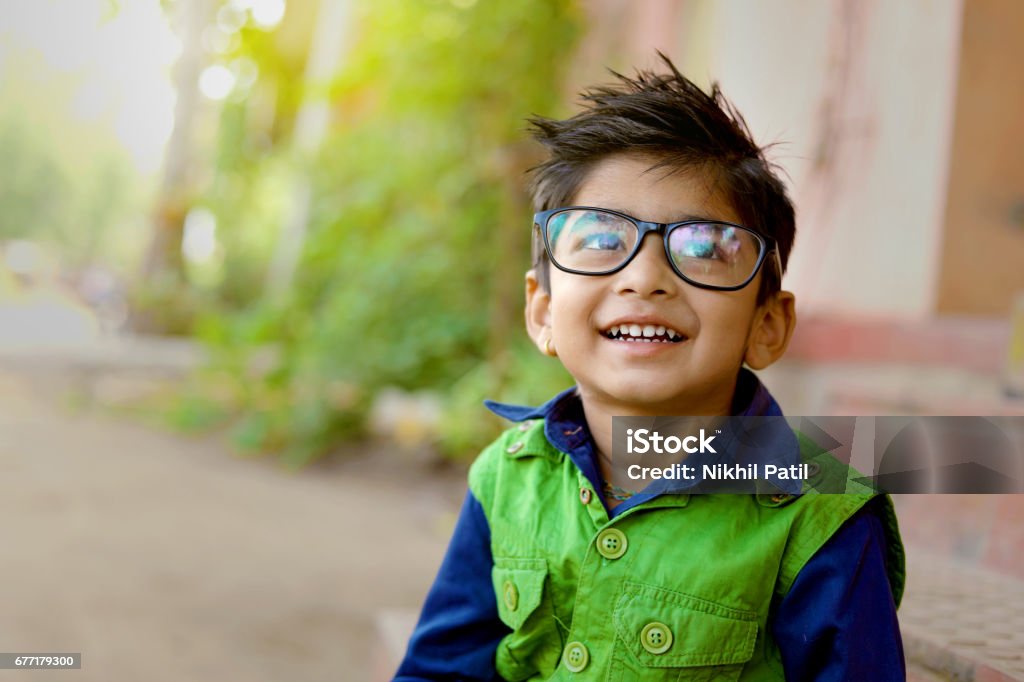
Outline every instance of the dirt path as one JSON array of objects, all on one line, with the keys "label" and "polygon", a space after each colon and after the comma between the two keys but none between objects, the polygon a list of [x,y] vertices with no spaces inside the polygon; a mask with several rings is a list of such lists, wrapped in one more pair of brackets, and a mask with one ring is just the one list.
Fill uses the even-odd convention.
[{"label": "dirt path", "polygon": [[244,460],[231,455],[217,439],[188,439],[94,413],[73,414],[36,389],[23,376],[0,372],[0,650],[8,652],[82,652],[82,671],[0,671],[0,680],[249,680],[368,680],[375,641],[374,616],[383,608],[417,608],[440,561],[464,488],[460,474],[426,476],[420,467],[366,461],[290,474],[267,461]]}]

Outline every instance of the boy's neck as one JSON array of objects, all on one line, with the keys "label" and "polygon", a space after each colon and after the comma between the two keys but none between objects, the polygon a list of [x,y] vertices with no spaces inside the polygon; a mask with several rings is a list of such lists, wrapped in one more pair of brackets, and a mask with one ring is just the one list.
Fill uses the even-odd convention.
[{"label": "boy's neck", "polygon": [[611,479],[612,425],[612,417],[617,416],[727,416],[732,414],[733,403],[736,387],[735,381],[731,388],[710,400],[695,401],[689,408],[682,404],[670,405],[634,405],[606,399],[602,396],[590,394],[580,388],[580,398],[584,414],[595,448],[595,456],[602,478],[607,481]]}]

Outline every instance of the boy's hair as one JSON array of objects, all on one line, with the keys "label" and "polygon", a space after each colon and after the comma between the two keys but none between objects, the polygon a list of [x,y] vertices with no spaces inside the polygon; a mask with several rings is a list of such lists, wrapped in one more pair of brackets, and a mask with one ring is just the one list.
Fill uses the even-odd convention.
[{"label": "boy's hair", "polygon": [[[671,73],[657,74],[651,71],[638,71],[634,79],[611,71],[620,82],[583,91],[584,111],[563,121],[536,116],[529,118],[530,132],[551,153],[548,160],[531,169],[530,190],[536,212],[569,205],[593,166],[614,153],[642,153],[661,158],[658,167],[702,173],[732,206],[745,226],[775,239],[784,272],[795,237],[794,209],[775,167],[753,141],[747,123],[714,82],[709,95],[682,75],[665,55],[658,53]],[[781,288],[781,274],[768,258],[762,268],[762,278],[757,303],[761,303]],[[542,288],[549,292],[549,264],[539,232],[535,231],[533,239],[533,262]]]}]

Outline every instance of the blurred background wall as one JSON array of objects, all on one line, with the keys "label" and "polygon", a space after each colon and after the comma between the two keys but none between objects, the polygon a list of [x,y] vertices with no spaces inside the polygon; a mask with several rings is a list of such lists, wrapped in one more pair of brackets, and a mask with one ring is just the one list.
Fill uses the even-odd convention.
[{"label": "blurred background wall", "polygon": [[1020,411],[1004,394],[1020,392],[1020,341],[1011,342],[1012,319],[1024,284],[1024,241],[1020,215],[1024,165],[1006,146],[1024,138],[1022,90],[1007,70],[1023,61],[1009,28],[1021,19],[1015,2],[981,1],[926,3],[836,2],[648,2],[636,4],[610,1],[590,4],[592,28],[584,37],[574,78],[582,84],[600,76],[590,56],[613,43],[616,68],[656,64],[650,48],[662,49],[698,82],[717,81],[742,112],[760,144],[778,143],[769,154],[786,172],[798,214],[798,237],[785,284],[796,293],[801,322],[787,359],[767,375],[777,377],[787,403],[803,413],[859,410],[947,413]]}]

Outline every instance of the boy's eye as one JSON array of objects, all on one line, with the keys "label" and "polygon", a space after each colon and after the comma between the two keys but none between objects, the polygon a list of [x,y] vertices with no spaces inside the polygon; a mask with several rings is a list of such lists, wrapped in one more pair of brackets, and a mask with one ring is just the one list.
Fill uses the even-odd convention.
[{"label": "boy's eye", "polygon": [[579,248],[583,249],[606,250],[616,250],[623,247],[623,243],[620,235],[612,232],[603,232],[599,233],[594,233],[584,236],[581,240]]},{"label": "boy's eye", "polygon": [[722,229],[717,229],[710,226],[698,225],[681,233],[679,238],[672,239],[673,252],[678,257],[731,262],[735,261],[742,244],[735,229],[730,227]]},{"label": "boy's eye", "polygon": [[689,258],[705,260],[724,260],[726,255],[721,252],[721,246],[710,240],[694,240],[681,243],[678,247],[673,249],[674,255],[680,258]]},{"label": "boy's eye", "polygon": [[680,255],[684,257],[701,258],[710,258],[714,256],[715,251],[714,244],[709,241],[692,241],[684,244],[681,250]]}]

